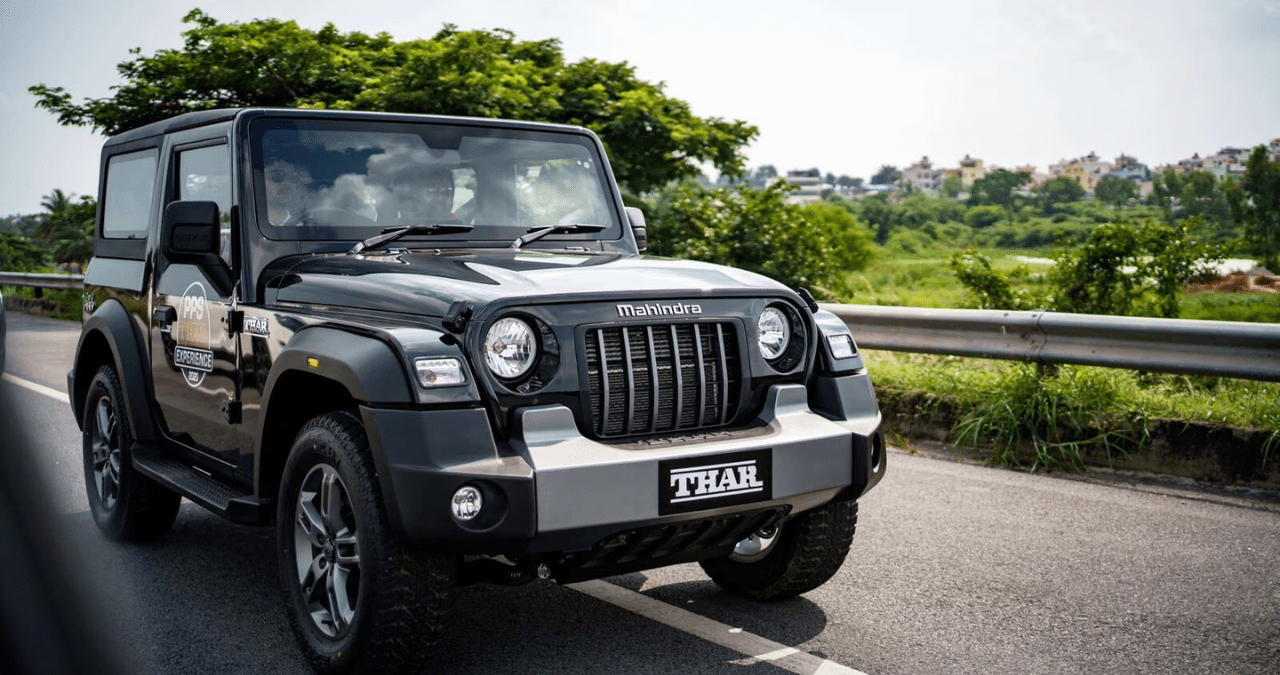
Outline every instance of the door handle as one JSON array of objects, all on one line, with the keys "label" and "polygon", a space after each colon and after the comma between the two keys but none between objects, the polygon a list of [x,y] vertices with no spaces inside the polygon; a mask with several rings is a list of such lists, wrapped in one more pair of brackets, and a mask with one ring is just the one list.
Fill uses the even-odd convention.
[{"label": "door handle", "polygon": [[171,306],[158,306],[153,311],[153,320],[162,326],[171,324],[176,321],[177,316],[176,309]]}]

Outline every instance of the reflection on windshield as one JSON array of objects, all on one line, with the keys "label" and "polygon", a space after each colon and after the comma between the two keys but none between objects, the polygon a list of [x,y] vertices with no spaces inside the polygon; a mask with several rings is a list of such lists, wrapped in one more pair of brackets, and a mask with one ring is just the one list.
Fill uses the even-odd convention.
[{"label": "reflection on windshield", "polygon": [[410,225],[453,223],[477,226],[469,239],[508,238],[534,228],[573,223],[590,223],[612,228],[617,224],[604,187],[604,176],[592,146],[581,137],[554,133],[480,130],[472,137],[464,128],[450,129],[452,138],[433,145],[430,139],[441,136],[440,127],[423,125],[421,134],[408,125],[315,122],[315,129],[291,119],[285,128],[269,128],[256,135],[255,163],[259,169],[260,218],[276,227],[308,226],[308,238],[361,238],[386,228]]}]

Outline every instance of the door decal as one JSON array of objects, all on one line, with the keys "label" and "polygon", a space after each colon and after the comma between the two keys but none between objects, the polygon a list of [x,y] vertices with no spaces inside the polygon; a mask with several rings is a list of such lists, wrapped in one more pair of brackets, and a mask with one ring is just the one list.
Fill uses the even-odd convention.
[{"label": "door decal", "polygon": [[183,293],[176,330],[176,345],[174,353],[174,364],[182,373],[187,384],[192,387],[197,387],[204,381],[206,374],[212,371],[213,354],[210,350],[210,319],[207,304],[207,295],[203,284],[199,282],[192,282]]}]

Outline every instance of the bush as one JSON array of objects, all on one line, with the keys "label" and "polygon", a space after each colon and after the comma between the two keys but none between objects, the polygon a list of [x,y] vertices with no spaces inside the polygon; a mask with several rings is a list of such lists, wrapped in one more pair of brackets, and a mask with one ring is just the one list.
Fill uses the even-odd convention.
[{"label": "bush", "polygon": [[693,181],[668,186],[651,199],[648,211],[652,252],[736,267],[768,276],[792,288],[807,287],[817,296],[835,301],[847,295],[847,272],[864,267],[873,255],[869,231],[841,206],[822,202],[803,208],[784,201],[791,188],[781,181],[760,190],[744,185],[707,190]]},{"label": "bush", "polygon": [[988,227],[998,222],[1006,217],[1006,212],[1004,208],[1000,206],[992,204],[993,205],[985,205],[975,206],[969,209],[965,216],[965,223],[971,227],[976,229]]}]

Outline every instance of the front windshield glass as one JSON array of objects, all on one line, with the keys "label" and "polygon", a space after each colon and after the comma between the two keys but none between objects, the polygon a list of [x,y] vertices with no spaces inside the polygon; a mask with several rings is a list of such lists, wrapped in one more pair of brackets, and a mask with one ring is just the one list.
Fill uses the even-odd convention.
[{"label": "front windshield glass", "polygon": [[596,148],[589,138],[576,134],[446,125],[265,118],[253,121],[250,132],[255,173],[258,219],[265,235],[279,239],[365,239],[388,228],[426,224],[462,224],[475,226],[471,233],[435,236],[430,240],[508,241],[535,228],[565,224],[604,225],[604,232],[555,235],[556,239],[618,239],[622,232]]}]

